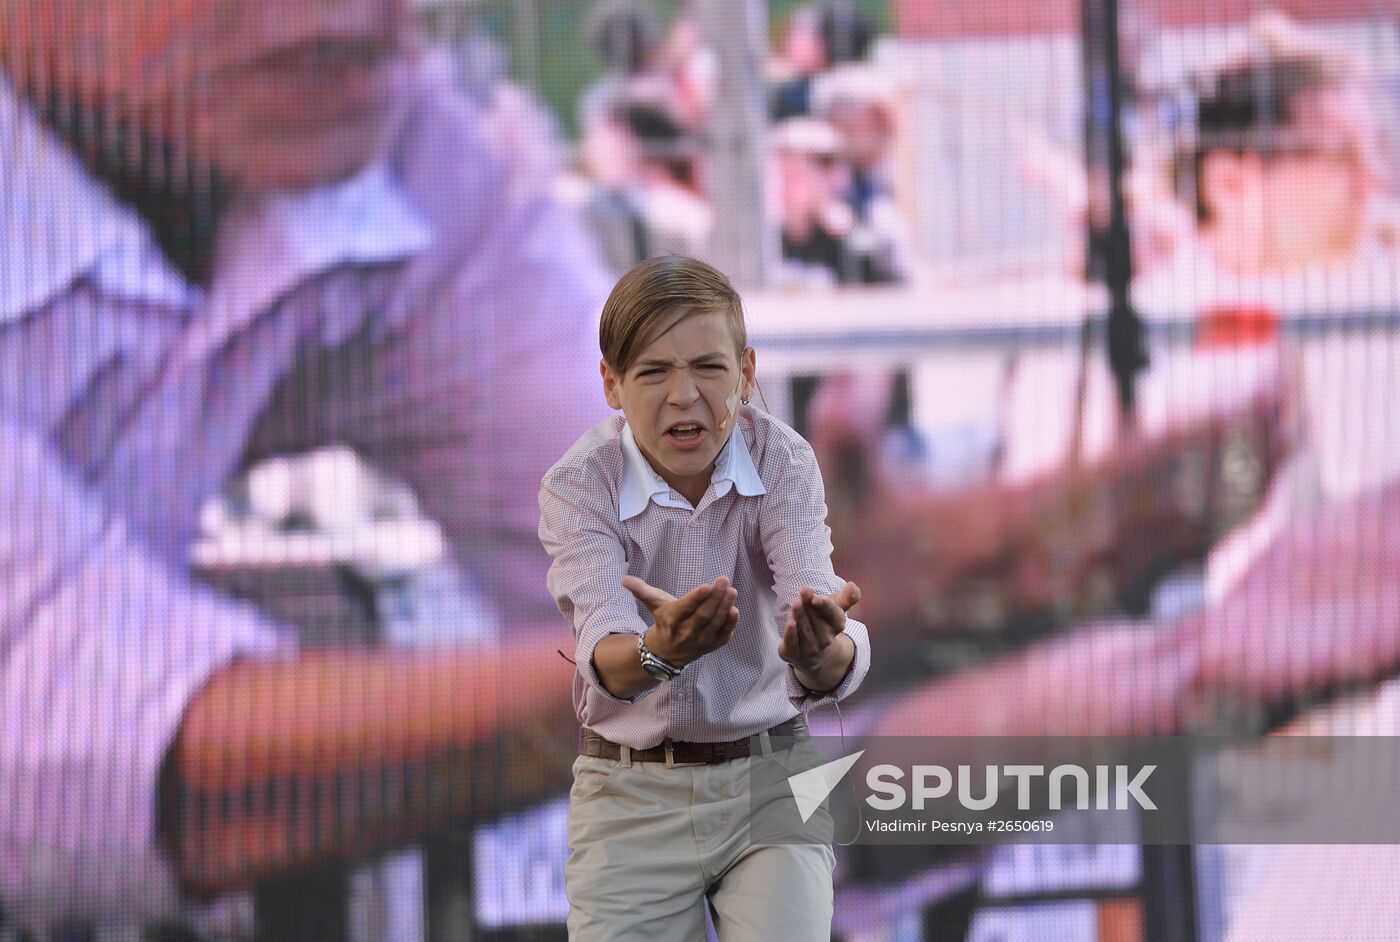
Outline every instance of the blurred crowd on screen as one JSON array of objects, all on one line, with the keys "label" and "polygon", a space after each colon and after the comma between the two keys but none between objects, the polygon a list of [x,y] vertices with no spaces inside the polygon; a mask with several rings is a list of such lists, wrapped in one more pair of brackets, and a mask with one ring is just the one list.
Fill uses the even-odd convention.
[{"label": "blurred crowd on screen", "polygon": [[[782,263],[775,282],[813,286],[899,283],[907,278],[908,250],[888,180],[896,123],[896,85],[870,62],[877,31],[870,17],[845,2],[800,7],[789,16],[765,72],[769,102],[767,183],[772,195],[765,215],[779,230]],[[597,3],[589,13],[588,34],[603,68],[602,76],[580,94],[577,109],[579,139],[575,196],[595,229],[611,266],[619,271],[659,251],[705,254],[715,233],[709,188],[720,184],[709,171],[707,132],[715,91],[717,58],[706,44],[698,11],[685,3],[667,23],[651,5],[633,0]]]}]

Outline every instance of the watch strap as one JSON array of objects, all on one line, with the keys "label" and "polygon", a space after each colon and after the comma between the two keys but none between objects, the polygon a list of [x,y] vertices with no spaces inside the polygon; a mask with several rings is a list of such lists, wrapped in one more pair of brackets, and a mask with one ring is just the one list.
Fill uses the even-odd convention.
[{"label": "watch strap", "polygon": [[645,642],[643,634],[638,634],[638,652],[643,668],[650,674],[660,679],[673,679],[681,673],[683,668],[675,665],[651,652]]}]

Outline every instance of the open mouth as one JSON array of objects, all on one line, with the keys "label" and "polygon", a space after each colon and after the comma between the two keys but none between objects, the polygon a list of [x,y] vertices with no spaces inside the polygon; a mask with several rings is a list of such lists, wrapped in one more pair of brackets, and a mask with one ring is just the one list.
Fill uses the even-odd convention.
[{"label": "open mouth", "polygon": [[705,429],[701,424],[693,422],[683,422],[674,424],[667,429],[664,437],[676,446],[684,448],[693,447],[701,442],[705,435]]}]

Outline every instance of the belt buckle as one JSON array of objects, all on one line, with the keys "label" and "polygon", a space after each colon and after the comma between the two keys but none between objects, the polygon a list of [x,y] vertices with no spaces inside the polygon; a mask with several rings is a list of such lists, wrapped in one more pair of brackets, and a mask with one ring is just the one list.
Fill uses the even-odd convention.
[{"label": "belt buckle", "polygon": [[685,768],[705,765],[708,763],[702,762],[676,762],[674,754],[674,742],[667,737],[663,742],[663,747],[665,758],[665,764],[667,768]]}]

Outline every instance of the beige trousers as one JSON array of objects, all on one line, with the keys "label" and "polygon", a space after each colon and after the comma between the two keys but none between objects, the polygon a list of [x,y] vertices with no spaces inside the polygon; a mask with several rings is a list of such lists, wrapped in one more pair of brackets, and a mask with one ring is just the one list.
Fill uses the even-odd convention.
[{"label": "beige trousers", "polygon": [[[833,909],[833,854],[829,843],[753,845],[749,840],[750,800],[748,758],[715,765],[668,766],[660,762],[632,762],[624,755],[623,761],[581,756],[575,761],[569,820],[570,855],[565,870],[570,909],[568,928],[572,942],[659,942],[706,939],[705,906],[712,906],[718,935],[723,942],[829,942]],[[800,742],[789,753],[777,752],[779,759],[799,761],[799,753],[813,748]],[[764,793],[763,801],[793,801],[775,788]]]}]

